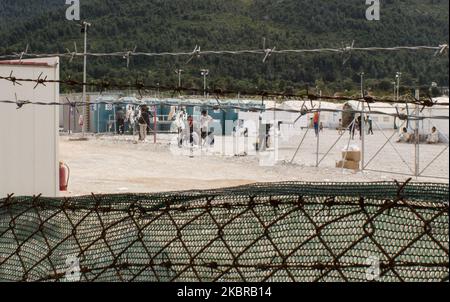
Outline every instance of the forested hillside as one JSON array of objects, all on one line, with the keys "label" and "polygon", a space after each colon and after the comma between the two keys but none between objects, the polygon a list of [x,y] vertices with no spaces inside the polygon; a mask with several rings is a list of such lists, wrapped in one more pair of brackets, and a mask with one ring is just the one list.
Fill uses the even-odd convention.
[{"label": "forested hillside", "polygon": [[[449,0],[382,0],[381,21],[367,21],[365,17],[365,0],[140,0],[82,1],[81,16],[93,24],[89,32],[89,51],[106,52],[132,50],[136,45],[139,52],[192,51],[197,44],[204,50],[252,49],[263,48],[263,36],[267,46],[279,49],[296,48],[339,47],[349,44],[354,40],[357,47],[375,46],[434,45],[448,43]],[[112,78],[125,82],[140,77],[150,84],[175,85],[178,77],[173,71],[178,68],[184,69],[183,81],[186,86],[202,86],[199,69],[210,68],[209,84],[231,89],[255,87],[262,89],[299,89],[318,84],[330,92],[357,89],[359,80],[359,72],[364,71],[369,79],[369,85],[373,90],[392,91],[391,83],[396,71],[402,71],[404,85],[429,85],[433,81],[442,86],[448,86],[448,55],[435,57],[432,52],[381,52],[375,53],[353,53],[348,59],[339,54],[275,55],[264,64],[261,57],[253,55],[199,57],[186,64],[187,58],[133,58],[127,70],[125,59],[117,58],[90,58],[88,68],[89,79],[98,78]],[[65,20],[65,0],[0,0],[0,54],[8,54],[23,50],[29,44],[32,52],[64,52],[76,42],[80,52],[82,48],[82,35],[76,22]],[[81,78],[82,61],[79,57],[72,62],[64,58],[62,65],[62,77],[70,75],[74,78]]]}]

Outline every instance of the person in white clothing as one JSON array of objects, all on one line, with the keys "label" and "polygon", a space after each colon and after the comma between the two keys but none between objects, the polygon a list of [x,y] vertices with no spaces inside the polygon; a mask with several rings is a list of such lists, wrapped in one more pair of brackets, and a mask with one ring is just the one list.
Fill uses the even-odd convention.
[{"label": "person in white clothing", "polygon": [[185,131],[186,127],[186,114],[184,110],[185,109],[183,109],[176,113],[175,122],[175,124],[177,128],[178,134],[178,146],[181,147],[182,147],[183,141],[183,135]]},{"label": "person in white clothing", "polygon": [[432,131],[428,136],[427,139],[427,143],[430,144],[435,144],[439,143],[439,132],[438,132],[436,127],[434,127],[433,126]]},{"label": "person in white clothing", "polygon": [[133,106],[129,106],[127,111],[126,114],[125,119],[126,127],[131,134],[133,133],[134,123],[134,110]]}]

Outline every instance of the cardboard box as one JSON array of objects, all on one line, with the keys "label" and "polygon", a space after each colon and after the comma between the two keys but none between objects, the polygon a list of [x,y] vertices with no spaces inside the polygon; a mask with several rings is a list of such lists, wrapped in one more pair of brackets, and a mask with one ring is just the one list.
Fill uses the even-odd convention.
[{"label": "cardboard box", "polygon": [[359,163],[361,160],[361,152],[359,151],[349,151],[347,152],[342,152],[342,157],[344,161],[351,161]]},{"label": "cardboard box", "polygon": [[347,161],[341,160],[336,163],[336,168],[342,168],[352,170],[359,170],[360,168],[360,164],[359,162],[351,161]]}]

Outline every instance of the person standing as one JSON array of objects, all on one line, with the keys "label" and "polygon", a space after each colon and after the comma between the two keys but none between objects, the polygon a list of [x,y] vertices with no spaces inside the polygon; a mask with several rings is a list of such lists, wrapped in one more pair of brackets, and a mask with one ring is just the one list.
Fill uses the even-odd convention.
[{"label": "person standing", "polygon": [[209,115],[208,114],[206,110],[203,110],[201,114],[200,120],[201,132],[201,139],[203,140],[207,140],[205,139],[209,138],[209,145],[214,145],[214,138],[211,137],[212,133],[210,130],[210,124],[213,120],[213,118]]},{"label": "person standing", "polygon": [[[357,119],[357,127],[359,132],[360,138],[361,140],[362,138],[362,118],[360,115]],[[354,134],[353,135],[354,137]]]},{"label": "person standing", "polygon": [[116,113],[117,131],[117,132],[119,135],[123,135],[124,134],[125,118],[125,113],[123,108],[121,107],[120,106]]},{"label": "person standing", "polygon": [[316,138],[317,137],[319,136],[319,126],[320,114],[319,112],[315,112],[314,114],[313,121]]},{"label": "person standing", "polygon": [[189,134],[190,142],[192,145],[194,141],[193,139],[194,125],[193,118],[190,114],[190,117],[189,115],[187,119],[189,130]]},{"label": "person standing", "polygon": [[[146,130],[146,134],[149,135],[150,133],[151,128],[150,127],[151,123],[151,119],[153,116],[150,111],[149,107],[146,105],[143,106],[143,107],[146,114],[144,116],[145,122],[147,126]],[[156,131],[156,129],[153,130]]]},{"label": "person standing", "polygon": [[183,144],[183,134],[186,127],[185,123],[186,119],[186,117],[184,109],[183,109],[176,113],[175,122],[175,124],[177,128],[178,136],[178,146],[181,148]]},{"label": "person standing", "polygon": [[129,106],[128,111],[127,109],[125,120],[125,124],[127,131],[131,133],[132,135],[133,131],[134,110],[133,106]]},{"label": "person standing", "polygon": [[368,128],[368,134],[370,135],[374,135],[373,128],[373,121],[371,117],[372,116],[368,116],[367,118]]},{"label": "person standing", "polygon": [[138,121],[139,123],[139,139],[144,142],[146,139],[148,126],[148,122],[150,119],[149,115],[148,108],[147,106],[142,106],[141,109],[141,116],[140,116]]},{"label": "person standing", "polygon": [[339,119],[338,134],[338,135],[342,135],[343,134],[345,130],[343,126],[342,119]]}]

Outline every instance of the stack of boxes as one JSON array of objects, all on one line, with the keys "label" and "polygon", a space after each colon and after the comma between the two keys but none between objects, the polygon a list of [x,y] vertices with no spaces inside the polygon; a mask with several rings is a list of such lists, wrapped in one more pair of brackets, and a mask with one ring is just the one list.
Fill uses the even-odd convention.
[{"label": "stack of boxes", "polygon": [[360,169],[361,155],[361,151],[343,151],[342,154],[342,160],[338,161],[336,164],[336,168],[341,168],[353,170],[358,170]]}]

